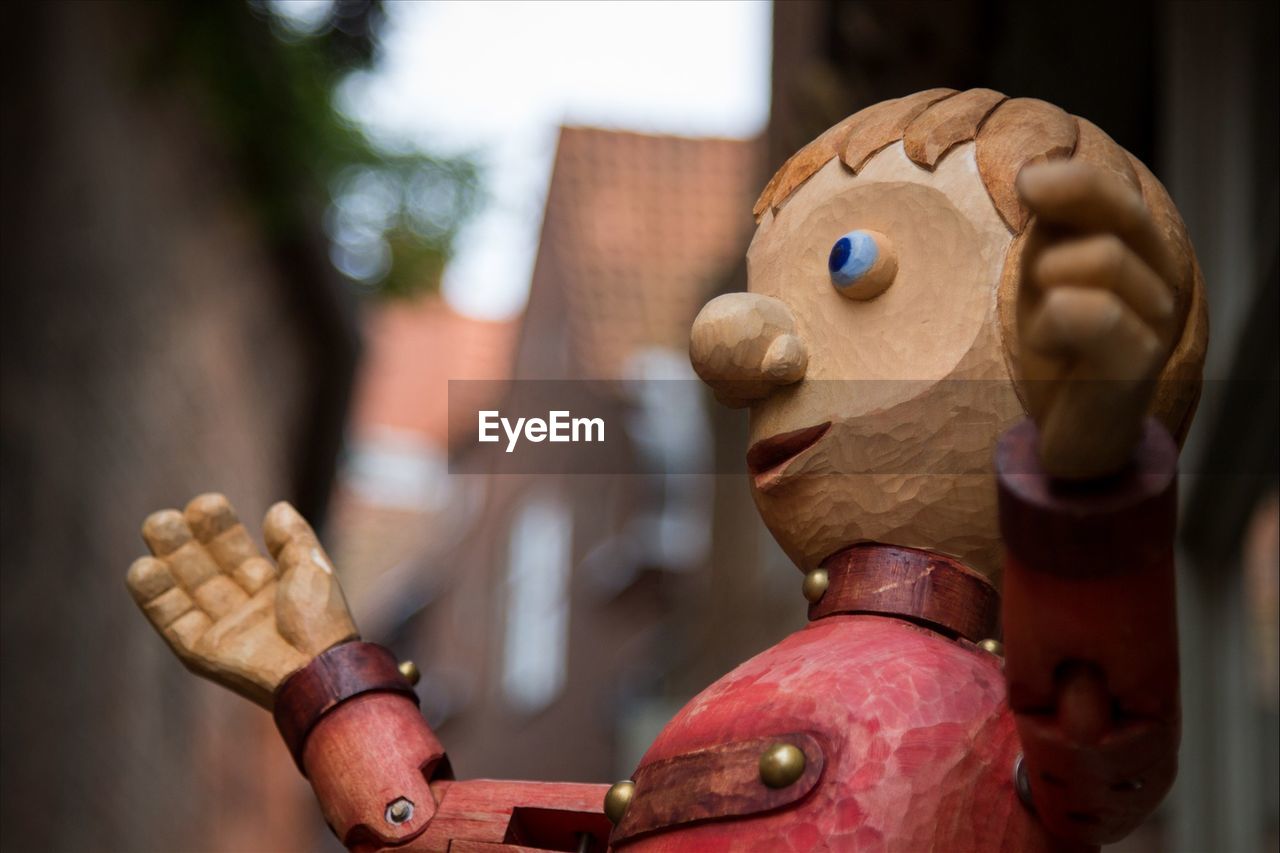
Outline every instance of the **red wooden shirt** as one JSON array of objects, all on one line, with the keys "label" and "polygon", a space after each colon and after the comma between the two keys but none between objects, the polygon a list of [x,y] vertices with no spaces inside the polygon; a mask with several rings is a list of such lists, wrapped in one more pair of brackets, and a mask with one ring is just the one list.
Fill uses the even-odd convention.
[{"label": "red wooden shirt", "polygon": [[[635,798],[616,829],[602,814],[606,785],[452,780],[440,745],[409,698],[390,692],[363,693],[325,712],[306,735],[300,759],[331,827],[351,850],[492,851],[519,849],[661,851],[1000,851],[1089,850],[1125,835],[1157,805],[1174,779],[1179,730],[1172,546],[1174,528],[1176,447],[1160,427],[1150,424],[1131,469],[1106,482],[1068,487],[1050,481],[1038,465],[1034,425],[1027,420],[1004,435],[997,451],[1002,530],[1008,548],[1003,601],[1005,661],[975,644],[994,621],[994,600],[976,575],[940,554],[864,544],[832,558],[832,586],[811,611],[811,624],[726,675],[692,700],[661,733],[637,768]],[[806,774],[780,790],[763,785],[755,768],[758,750],[774,742],[792,743],[806,755]],[[389,807],[406,799],[412,815],[397,823]]]}]

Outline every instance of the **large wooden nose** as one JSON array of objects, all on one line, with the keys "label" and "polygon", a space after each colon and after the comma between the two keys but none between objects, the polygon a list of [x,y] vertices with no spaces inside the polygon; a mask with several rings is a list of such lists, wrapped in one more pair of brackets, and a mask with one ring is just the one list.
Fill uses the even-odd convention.
[{"label": "large wooden nose", "polygon": [[795,318],[785,303],[772,297],[749,293],[734,293],[720,296],[706,304],[695,319],[691,335],[690,356],[695,372],[714,390],[718,401],[732,407],[741,407],[763,399],[779,387],[795,383],[804,377],[808,358],[806,350],[797,332]]}]

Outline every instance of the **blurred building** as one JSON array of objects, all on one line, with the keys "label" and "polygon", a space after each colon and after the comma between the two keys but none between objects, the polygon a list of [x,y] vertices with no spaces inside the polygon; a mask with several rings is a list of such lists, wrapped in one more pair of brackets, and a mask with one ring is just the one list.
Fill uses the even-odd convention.
[{"label": "blurred building", "polygon": [[365,631],[397,622],[404,614],[404,590],[420,582],[423,554],[446,549],[469,526],[476,512],[476,493],[470,480],[449,477],[449,391],[451,382],[480,393],[479,403],[495,403],[511,375],[517,327],[515,321],[494,322],[471,319],[455,312],[437,295],[412,300],[393,300],[373,307],[365,316],[363,334],[367,344],[357,378],[346,449],[332,507],[331,555],[342,569],[344,587],[350,605]]},{"label": "blurred building", "polygon": [[[554,464],[533,473],[509,463],[453,458],[448,494],[418,526],[435,531],[380,563],[393,573],[377,584],[354,584],[352,600],[370,600],[364,631],[388,640],[423,669],[423,708],[438,728],[460,776],[603,781],[624,773],[670,712],[670,683],[707,645],[703,620],[710,552],[712,477],[679,475],[691,455],[710,453],[711,434],[702,392],[687,363],[687,334],[693,315],[739,260],[751,227],[750,204],[760,176],[760,147],[752,142],[655,136],[569,127],[560,134],[529,302],[504,372],[486,369],[496,331],[455,317],[450,328],[382,325],[370,335],[373,352],[363,389],[391,388],[396,371],[418,372],[422,394],[402,386],[400,402],[421,414],[394,415],[381,391],[361,390],[355,419],[370,435],[395,426],[401,447],[411,440],[443,450],[438,431],[444,412],[468,410],[468,395],[503,409],[517,392],[556,402],[569,393],[627,430],[617,449],[634,473],[568,474]],[[337,517],[338,548],[343,552],[368,536],[369,496],[356,484],[370,473],[365,439],[356,437]],[[420,345],[423,355],[400,363],[378,358],[380,346],[404,338],[401,355]],[[436,375],[454,380],[448,392],[437,379]],[[432,502],[416,498],[420,513]]]},{"label": "blurred building", "polygon": [[230,159],[192,81],[154,76],[149,60],[165,19],[160,6],[50,3],[11,9],[3,36],[6,79],[11,81],[3,126],[3,307],[0,311],[0,520],[3,689],[0,693],[0,848],[9,851],[295,851],[320,818],[267,713],[187,673],[148,625],[124,587],[125,570],[145,549],[138,532],[146,514],[215,488],[229,494],[254,530],[268,505],[286,496],[315,518],[323,512],[354,364],[353,319],[338,297],[319,230],[270,238],[255,215],[255,189]]}]

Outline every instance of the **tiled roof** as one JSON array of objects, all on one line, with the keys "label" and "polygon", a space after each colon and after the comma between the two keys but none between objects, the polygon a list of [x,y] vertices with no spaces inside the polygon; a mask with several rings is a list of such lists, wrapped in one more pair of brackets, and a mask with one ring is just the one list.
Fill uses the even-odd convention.
[{"label": "tiled roof", "polygon": [[[365,320],[366,349],[357,383],[351,433],[358,439],[387,429],[415,433],[444,450],[448,440],[448,380],[509,380],[517,321],[493,322],[470,319],[452,310],[440,297],[432,296],[410,303],[393,303],[376,307]],[[500,390],[498,382],[484,382],[471,386],[488,396]]]},{"label": "tiled roof", "polygon": [[762,145],[756,141],[652,135],[568,126],[561,131],[549,193],[531,300],[538,300],[540,288],[562,288],[574,374],[602,378],[620,377],[626,358],[638,348],[658,345],[684,350],[691,320],[714,288],[741,258],[752,229],[751,202],[758,189]]}]

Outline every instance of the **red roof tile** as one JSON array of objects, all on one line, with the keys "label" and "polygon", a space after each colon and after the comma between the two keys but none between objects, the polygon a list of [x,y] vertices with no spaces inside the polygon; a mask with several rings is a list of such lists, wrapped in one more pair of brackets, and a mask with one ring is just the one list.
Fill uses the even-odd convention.
[{"label": "red roof tile", "polygon": [[646,345],[685,349],[690,321],[713,289],[741,257],[752,229],[751,201],[758,188],[762,145],[755,141],[651,135],[568,126],[561,131],[549,193],[531,298],[536,300],[539,288],[558,287],[564,291],[572,359],[578,375],[608,378],[621,376],[627,356]]},{"label": "red roof tile", "polygon": [[358,438],[388,427],[417,433],[443,449],[448,441],[448,380],[509,380],[517,321],[497,322],[475,320],[456,313],[439,297],[431,296],[412,303],[392,303],[376,307],[365,319],[366,350],[357,382],[351,432]]}]

